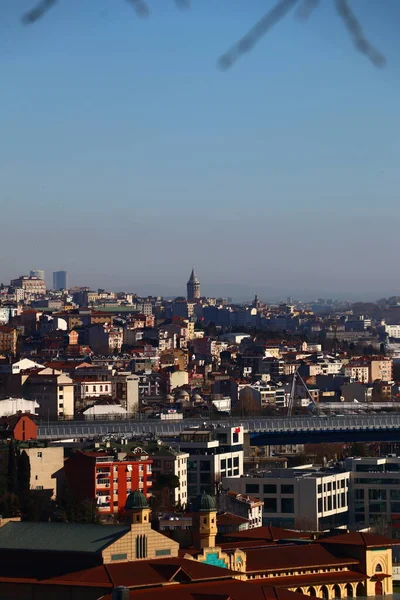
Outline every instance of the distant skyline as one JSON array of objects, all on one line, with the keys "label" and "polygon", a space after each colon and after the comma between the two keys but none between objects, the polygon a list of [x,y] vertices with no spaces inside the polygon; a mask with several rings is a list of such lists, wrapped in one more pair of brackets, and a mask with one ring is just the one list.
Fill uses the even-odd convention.
[{"label": "distant skyline", "polygon": [[143,294],[185,295],[187,278],[194,263],[205,295],[228,295],[238,300],[251,299],[256,292],[263,300],[324,297],[375,300],[381,296],[400,295],[397,243],[399,226],[400,86],[399,0],[352,0],[351,5],[359,17],[368,38],[389,60],[386,69],[376,69],[355,49],[331,2],[323,1],[308,22],[301,23],[291,13],[227,73],[216,68],[217,59],[275,3],[271,0],[193,0],[190,11],[178,11],[174,2],[150,0],[151,18],[138,19],[128,2],[103,0],[85,3],[80,0],[60,1],[41,21],[27,28],[21,24],[21,15],[34,4],[30,0],[4,1],[1,6],[0,35],[2,97],[0,163],[0,281],[6,282],[35,268],[44,269],[49,287],[53,270],[67,270],[72,284],[132,291]]}]

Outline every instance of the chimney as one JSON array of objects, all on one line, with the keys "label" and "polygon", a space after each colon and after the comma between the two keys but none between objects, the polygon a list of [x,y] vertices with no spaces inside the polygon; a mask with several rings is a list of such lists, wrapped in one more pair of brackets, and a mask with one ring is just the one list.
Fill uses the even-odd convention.
[{"label": "chimney", "polygon": [[119,586],[113,590],[112,595],[112,600],[129,600],[130,596],[130,594],[129,589],[123,586]]}]

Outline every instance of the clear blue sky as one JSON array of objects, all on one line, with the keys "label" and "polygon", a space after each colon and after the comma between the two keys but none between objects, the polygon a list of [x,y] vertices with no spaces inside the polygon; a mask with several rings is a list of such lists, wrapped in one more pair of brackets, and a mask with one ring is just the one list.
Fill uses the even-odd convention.
[{"label": "clear blue sky", "polygon": [[330,0],[324,0],[306,24],[289,15],[227,73],[217,69],[217,59],[274,4],[267,0],[192,0],[191,11],[178,10],[173,0],[150,0],[151,18],[139,19],[125,0],[62,0],[44,19],[26,28],[19,18],[35,2],[3,0],[0,7],[1,142],[0,147],[0,282],[36,268],[69,270],[71,284],[169,294],[182,293],[193,263],[206,293],[248,296],[256,292],[266,299],[283,295],[376,298],[388,293],[400,294],[398,257],[400,168],[400,0],[351,0],[369,38],[387,57],[386,69],[376,69],[354,47]]}]

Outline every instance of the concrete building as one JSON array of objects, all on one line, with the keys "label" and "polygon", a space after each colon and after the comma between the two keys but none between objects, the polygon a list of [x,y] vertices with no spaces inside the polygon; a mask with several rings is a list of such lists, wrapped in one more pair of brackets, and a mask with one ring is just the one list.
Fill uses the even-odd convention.
[{"label": "concrete building", "polygon": [[223,477],[239,478],[243,473],[243,454],[244,432],[242,427],[226,427],[214,429],[186,429],[180,435],[179,440],[180,450],[189,454],[187,471],[188,493],[189,500],[195,498],[204,491],[209,491],[213,493],[220,484]]},{"label": "concrete building", "polygon": [[195,272],[194,268],[193,268],[189,279],[187,283],[187,298],[188,302],[196,302],[200,297],[200,282]]},{"label": "concrete building", "polygon": [[67,271],[55,271],[57,272],[53,272],[53,289],[56,290],[64,290],[68,289],[68,275]]},{"label": "concrete building", "polygon": [[305,467],[290,469],[276,469],[236,478],[226,477],[222,479],[223,489],[227,489],[257,498],[264,502],[263,513],[263,523],[283,527],[294,527],[300,529],[317,531],[346,526],[349,521],[349,508],[348,495],[350,476],[350,472],[324,471]]},{"label": "concrete building", "polygon": [[67,375],[58,370],[49,368],[45,368],[40,370],[28,373],[22,387],[25,392],[26,397],[37,402],[39,406],[37,410],[38,416],[43,419],[55,420],[60,419],[72,419],[74,415],[74,387],[73,380]]},{"label": "concrete building", "polygon": [[146,497],[151,494],[152,478],[152,461],[147,454],[140,448],[136,448],[129,454],[125,451],[113,451],[100,448],[96,451],[77,451],[65,462],[65,471],[69,487],[77,501],[95,500],[100,514],[114,514],[124,509],[127,496],[130,492],[139,489]]},{"label": "concrete building", "polygon": [[345,462],[346,467],[351,473],[350,522],[360,527],[376,526],[396,539],[400,539],[400,457],[391,456],[376,458],[371,457],[355,458],[348,458]]},{"label": "concrete building", "polygon": [[122,407],[124,407],[130,417],[135,416],[139,409],[139,377],[129,371],[125,372],[117,372],[112,375],[112,397],[120,402]]},{"label": "concrete building", "polygon": [[263,506],[263,501],[248,495],[232,491],[225,491],[223,490],[219,497],[218,501],[219,509],[229,513],[232,513],[248,520],[248,524],[247,528],[250,529],[257,528],[262,526]]},{"label": "concrete building", "polygon": [[153,495],[163,492],[160,490],[156,490],[157,484],[157,479],[159,475],[175,475],[179,480],[179,486],[170,490],[170,496],[169,500],[172,507],[176,505],[183,507],[187,506],[188,500],[187,475],[187,461],[189,457],[189,453],[181,451],[166,445],[160,444],[153,444],[146,447],[145,449],[152,461],[153,482],[154,484]]},{"label": "concrete building", "polygon": [[400,339],[400,325],[395,325],[385,324],[384,329],[385,327],[385,331],[389,337],[389,338]]},{"label": "concrete building", "polygon": [[5,399],[0,399],[0,417],[17,414],[18,412],[27,413],[35,415],[39,405],[35,400],[29,400],[21,398],[7,398]]},{"label": "concrete building", "polygon": [[36,446],[24,448],[30,460],[30,489],[51,492],[51,498],[55,499],[63,477],[64,457],[64,451],[63,447],[45,447]]}]

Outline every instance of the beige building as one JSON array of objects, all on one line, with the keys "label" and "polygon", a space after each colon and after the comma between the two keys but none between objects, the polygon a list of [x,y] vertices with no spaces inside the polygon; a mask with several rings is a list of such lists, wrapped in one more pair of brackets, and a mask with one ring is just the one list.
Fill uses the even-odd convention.
[{"label": "beige building", "polygon": [[30,460],[30,468],[31,472],[30,483],[31,490],[51,490],[52,494],[52,499],[56,498],[58,485],[60,481],[64,464],[64,452],[63,447],[29,447],[24,449],[28,455]]},{"label": "beige building", "polygon": [[44,280],[37,277],[21,276],[15,280],[11,280],[11,287],[22,288],[25,294],[36,295],[46,295],[46,284]]},{"label": "beige building", "polygon": [[74,415],[74,382],[69,376],[56,369],[46,368],[33,373],[29,373],[23,384],[23,390],[27,398],[34,400],[40,405],[36,413],[43,419],[72,419]]},{"label": "beige building", "polygon": [[17,330],[15,328],[6,326],[0,326],[0,354],[7,353],[5,354],[10,354],[14,356],[16,354],[18,334]]},{"label": "beige building", "polygon": [[393,363],[391,359],[387,358],[383,358],[378,360],[372,360],[370,364],[370,382],[372,383],[377,380],[391,381],[393,376]]}]

